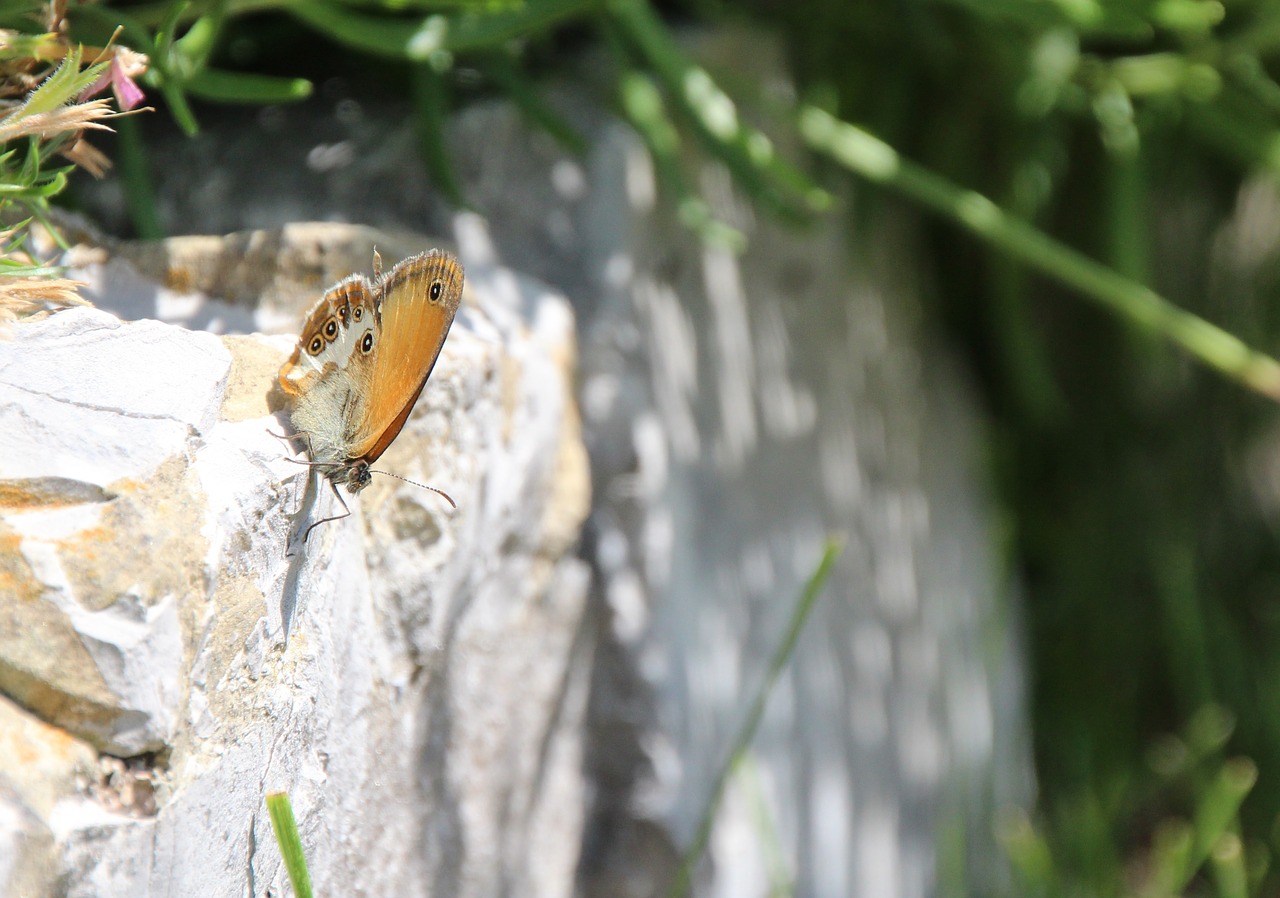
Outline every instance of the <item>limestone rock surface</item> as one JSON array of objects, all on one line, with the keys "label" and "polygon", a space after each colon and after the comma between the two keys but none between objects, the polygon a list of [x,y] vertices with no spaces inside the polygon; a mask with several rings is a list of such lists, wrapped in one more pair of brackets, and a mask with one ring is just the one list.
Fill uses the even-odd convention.
[{"label": "limestone rock surface", "polygon": [[[471,285],[432,380],[378,468],[447,490],[458,503],[456,511],[434,493],[386,476],[349,501],[352,516],[317,528],[301,553],[285,557],[308,469],[291,462],[278,434],[288,427],[271,386],[293,338],[206,333],[147,318],[127,321],[102,309],[74,309],[18,323],[0,351],[0,694],[0,835],[0,894],[94,896],[284,894],[284,875],[262,799],[271,791],[289,792],[320,893],[420,895],[571,894],[583,817],[582,736],[591,643],[583,624],[588,576],[572,552],[588,503],[588,476],[571,389],[575,354],[572,316],[565,301],[527,279],[500,296]],[[252,330],[257,312],[219,291],[167,282],[125,255],[90,253],[80,271],[101,307],[156,313],[158,296],[199,324],[239,307],[238,330]],[[242,241],[289,242],[280,232],[213,242],[182,263],[203,271]],[[317,232],[368,267],[370,254],[349,228]],[[325,490],[315,511],[332,515],[337,505]],[[169,245],[169,259],[194,250],[189,243]],[[389,265],[394,240],[382,235],[379,246]]]}]

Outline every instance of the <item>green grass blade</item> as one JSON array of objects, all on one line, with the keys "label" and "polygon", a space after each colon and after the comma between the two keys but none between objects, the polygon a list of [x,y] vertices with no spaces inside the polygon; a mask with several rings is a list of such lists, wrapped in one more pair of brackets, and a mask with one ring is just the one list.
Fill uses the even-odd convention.
[{"label": "green grass blade", "polygon": [[1224,763],[1218,774],[1200,794],[1193,822],[1194,834],[1194,848],[1183,880],[1176,884],[1179,890],[1186,887],[1191,878],[1210,857],[1217,846],[1239,826],[1237,814],[1242,803],[1257,781],[1258,773],[1256,765],[1247,758],[1234,758]]},{"label": "green grass blade", "polygon": [[291,881],[296,898],[313,898],[311,882],[290,801],[286,793],[271,793],[266,796],[266,802],[273,828],[285,866]]},{"label": "green grass blade", "polygon": [[1214,879],[1220,898],[1249,898],[1249,879],[1244,846],[1239,836],[1234,833],[1226,833],[1218,841],[1214,848],[1211,858]]},{"label": "green grass blade", "polygon": [[786,898],[795,894],[794,878],[789,868],[779,828],[766,799],[765,790],[758,764],[748,755],[738,766],[738,781],[746,795],[762,853],[762,864],[768,884],[766,895],[770,898]]},{"label": "green grass blade", "polygon": [[186,98],[182,87],[175,81],[160,75],[160,90],[168,105],[170,114],[174,120],[188,137],[192,137],[199,133],[199,124]]},{"label": "green grass blade", "polygon": [[135,122],[126,117],[117,122],[119,168],[130,218],[139,236],[145,239],[156,240],[165,237],[158,213],[144,145]]},{"label": "green grass blade", "polygon": [[449,104],[448,88],[443,76],[428,63],[421,63],[413,67],[412,82],[414,103],[417,114],[415,120],[419,147],[433,183],[458,207],[465,206],[464,194],[455,174],[444,138]]},{"label": "green grass blade", "polygon": [[478,62],[481,71],[499,87],[505,95],[515,103],[527,120],[547,133],[569,152],[578,157],[584,157],[588,150],[586,139],[545,101],[509,52],[501,50],[493,53],[485,54]]},{"label": "green grass blade", "polygon": [[718,772],[693,841],[683,856],[668,894],[668,898],[684,898],[691,886],[693,870],[704,852],[730,775],[745,755],[756,733],[772,689],[792,655],[801,632],[841,552],[841,542],[829,538],[820,562],[800,593],[787,628],[773,653],[765,678],[755,696],[746,718],[735,737],[728,756]]}]

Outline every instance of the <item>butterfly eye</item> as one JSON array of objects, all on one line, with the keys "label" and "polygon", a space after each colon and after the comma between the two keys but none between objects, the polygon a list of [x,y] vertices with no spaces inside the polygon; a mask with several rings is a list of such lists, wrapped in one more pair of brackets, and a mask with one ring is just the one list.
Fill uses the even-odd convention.
[{"label": "butterfly eye", "polygon": [[362,352],[367,354],[372,350],[374,343],[374,338],[373,333],[370,331],[365,333],[360,345]]},{"label": "butterfly eye", "polygon": [[323,329],[325,339],[331,342],[338,336],[338,324],[335,318],[330,317],[326,322]]},{"label": "butterfly eye", "polygon": [[308,353],[314,356],[319,354],[325,346],[325,342],[321,335],[315,334],[308,345]]},{"label": "butterfly eye", "polygon": [[433,302],[439,300],[442,292],[442,285],[440,281],[434,281],[430,288],[430,298]]}]

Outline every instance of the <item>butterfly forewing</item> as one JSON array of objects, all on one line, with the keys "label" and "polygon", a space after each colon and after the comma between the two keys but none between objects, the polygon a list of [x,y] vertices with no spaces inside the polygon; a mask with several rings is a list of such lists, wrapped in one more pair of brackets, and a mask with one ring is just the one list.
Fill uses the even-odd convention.
[{"label": "butterfly forewing", "polygon": [[[369,354],[367,393],[357,418],[356,435],[348,455],[370,462],[376,460],[400,432],[438,357],[461,300],[464,271],[456,258],[445,251],[435,250],[403,260],[373,289],[379,324]],[[353,328],[355,357],[359,356],[365,346],[361,328]]]}]

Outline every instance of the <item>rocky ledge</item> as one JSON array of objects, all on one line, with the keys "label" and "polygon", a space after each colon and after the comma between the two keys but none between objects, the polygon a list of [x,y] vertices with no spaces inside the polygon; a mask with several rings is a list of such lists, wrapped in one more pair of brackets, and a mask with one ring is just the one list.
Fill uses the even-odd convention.
[{"label": "rocky ledge", "polygon": [[[588,507],[589,477],[571,390],[575,353],[572,313],[562,299],[530,281],[479,268],[430,383],[379,468],[449,491],[459,508],[406,482],[382,476],[350,503],[352,516],[316,530],[301,553],[285,555],[308,473],[273,435],[288,426],[272,388],[290,336],[217,335],[155,320],[125,320],[102,309],[138,314],[204,309],[193,318],[255,321],[252,301],[175,274],[174,259],[198,274],[237,240],[244,245],[334,246],[366,260],[374,235],[360,228],[324,227],[171,243],[159,262],[98,249],[81,259],[98,309],[75,309],[17,323],[0,351],[0,894],[13,895],[197,894],[211,898],[280,893],[284,876],[262,799],[270,791],[290,793],[315,875],[330,894],[459,895],[571,893],[585,806],[581,755],[590,645],[584,621],[588,574],[571,553]],[[432,245],[382,237],[383,257]],[[261,293],[290,277],[261,275]]]}]

